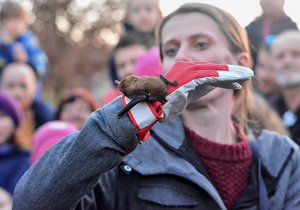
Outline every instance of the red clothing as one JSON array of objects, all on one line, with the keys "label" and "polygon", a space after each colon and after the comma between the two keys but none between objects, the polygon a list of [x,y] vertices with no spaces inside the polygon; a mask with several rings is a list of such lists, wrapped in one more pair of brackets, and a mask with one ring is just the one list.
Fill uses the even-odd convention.
[{"label": "red clothing", "polygon": [[104,105],[109,103],[117,97],[121,95],[121,93],[117,88],[113,88],[113,89],[109,91],[104,95],[103,100]]},{"label": "red clothing", "polygon": [[188,138],[191,142],[193,147],[201,158],[206,169],[214,182],[215,186],[223,200],[224,203],[227,209],[232,209],[235,205],[238,197],[246,190],[248,183],[248,174],[252,161],[252,155],[248,140],[243,135],[238,135],[238,143],[234,144],[222,144],[207,140],[186,128],[186,133]]}]

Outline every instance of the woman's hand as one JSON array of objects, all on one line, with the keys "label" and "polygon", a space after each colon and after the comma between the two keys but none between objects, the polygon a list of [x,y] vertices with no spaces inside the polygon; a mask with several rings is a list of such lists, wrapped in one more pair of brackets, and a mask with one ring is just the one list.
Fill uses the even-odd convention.
[{"label": "woman's hand", "polygon": [[[139,93],[144,93],[143,100],[133,106],[128,113],[129,117],[137,129],[137,133],[140,139],[143,140],[147,137],[149,131],[157,121],[163,121],[180,115],[187,105],[197,100],[208,93],[216,87],[220,87],[232,89],[240,89],[243,87],[238,83],[253,78],[253,71],[250,69],[242,66],[222,64],[215,64],[203,62],[178,62],[161,77],[163,83],[166,87],[165,100],[159,100],[155,101],[152,92],[158,92],[149,90],[150,84],[145,82],[144,91],[142,90],[140,85],[136,85],[140,81],[137,77],[134,84],[128,82],[128,86],[134,91],[135,86],[137,88]],[[125,107],[132,102],[135,98],[130,98],[123,95],[123,105]]]}]

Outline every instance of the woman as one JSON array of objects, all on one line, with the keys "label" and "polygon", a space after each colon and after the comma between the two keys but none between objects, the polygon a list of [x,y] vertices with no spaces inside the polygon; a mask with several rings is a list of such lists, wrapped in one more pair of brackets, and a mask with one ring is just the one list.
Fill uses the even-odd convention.
[{"label": "woman", "polygon": [[[246,103],[248,89],[246,83],[241,91],[217,88],[196,102],[191,102],[211,90],[206,84],[216,79],[215,86],[237,88],[238,85],[227,78],[222,82],[219,78],[201,77],[195,81],[184,83],[189,85],[197,84],[193,91],[180,93],[182,78],[187,78],[196,73],[191,70],[207,64],[192,61],[205,61],[215,63],[226,63],[250,66],[248,42],[244,31],[232,16],[217,8],[204,4],[186,4],[165,18],[160,27],[160,38],[161,56],[164,70],[169,69],[165,75],[170,82],[167,95],[168,102],[162,106],[165,119],[181,112],[182,102],[186,100],[189,104],[180,117],[153,126],[151,138],[132,152],[138,143],[132,126],[126,117],[116,118],[117,113],[123,108],[119,98],[93,114],[78,135],[66,138],[48,152],[19,182],[14,199],[15,209],[68,209],[72,208],[81,209],[225,209],[241,208],[246,209],[256,209],[258,198],[255,171],[256,165],[251,152],[244,128],[248,116]],[[262,132],[256,144],[260,151],[264,167],[264,178],[270,198],[270,209],[286,209],[297,208],[299,188],[299,152],[295,144],[284,138],[267,132]],[[154,103],[140,104],[129,111],[129,119],[135,119],[135,126],[141,125],[138,114],[139,109],[148,108],[156,111],[158,120],[161,115],[160,106]],[[152,124],[148,123],[137,132],[140,139],[145,135]],[[239,124],[232,121],[233,113],[239,120]],[[23,200],[28,197],[34,201],[24,204]],[[238,68],[242,77],[245,69]],[[179,88],[174,83],[174,77],[178,80]],[[227,72],[218,72],[220,78]],[[231,110],[237,105],[236,114]],[[148,112],[142,112],[145,119]],[[170,97],[174,93],[179,97]],[[130,101],[125,98],[122,103]],[[171,107],[174,101],[176,107]],[[51,171],[51,176],[45,176]],[[184,93],[188,94],[186,99]]]},{"label": "woman", "polygon": [[62,99],[58,105],[57,111],[55,115],[55,119],[71,123],[77,127],[79,129],[81,129],[84,123],[90,114],[98,108],[99,108],[99,105],[97,101],[86,89],[80,88],[75,88],[67,95]]}]

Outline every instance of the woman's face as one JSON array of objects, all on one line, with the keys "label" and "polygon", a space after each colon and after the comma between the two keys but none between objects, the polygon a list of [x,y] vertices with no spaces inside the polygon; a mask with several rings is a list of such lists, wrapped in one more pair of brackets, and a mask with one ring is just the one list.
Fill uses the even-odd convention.
[{"label": "woman's face", "polygon": [[0,145],[1,145],[5,143],[9,140],[13,133],[15,129],[14,123],[12,119],[12,118],[0,111]]},{"label": "woman's face", "polygon": [[[162,40],[163,66],[164,71],[166,71],[172,67],[177,61],[200,61],[214,63],[218,63],[237,64],[237,62],[230,50],[228,41],[215,21],[208,16],[203,14],[194,12],[194,13],[183,14],[172,17],[165,25],[162,31]],[[209,101],[217,99],[224,95],[233,95],[233,91],[219,88],[217,88],[205,96],[197,103],[206,103]]]},{"label": "woman's face", "polygon": [[79,129],[81,129],[83,125],[92,111],[91,110],[87,102],[80,98],[79,98],[74,101],[66,104],[65,104],[62,109],[59,119],[64,121],[69,122],[73,124]]}]

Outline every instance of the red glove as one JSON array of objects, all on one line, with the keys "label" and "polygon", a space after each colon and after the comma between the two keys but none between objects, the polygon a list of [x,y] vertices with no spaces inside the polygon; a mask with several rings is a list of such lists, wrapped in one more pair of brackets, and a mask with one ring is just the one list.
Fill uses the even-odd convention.
[{"label": "red glove", "polygon": [[[141,140],[145,140],[148,135],[148,131],[153,127],[156,122],[165,120],[180,115],[187,105],[197,100],[212,90],[216,87],[220,87],[234,89],[240,89],[241,85],[237,83],[243,81],[251,79],[253,76],[253,72],[251,69],[241,66],[221,64],[216,64],[201,62],[178,62],[162,77],[167,86],[167,93],[166,97],[167,101],[163,106],[160,102],[142,102],[133,107],[128,113],[131,120],[137,129],[138,136]],[[123,105],[126,106],[131,100],[130,98],[123,96]]]}]

